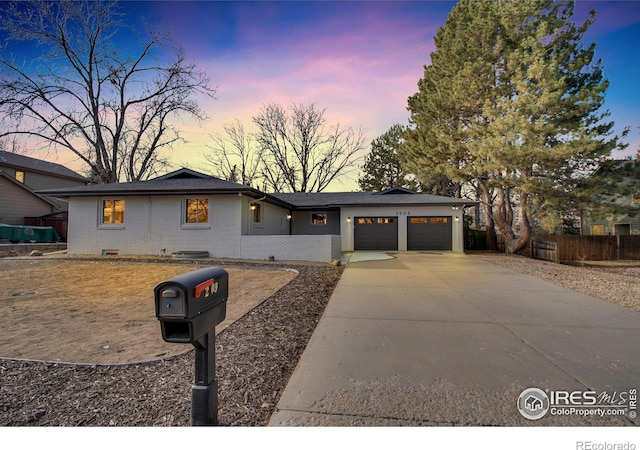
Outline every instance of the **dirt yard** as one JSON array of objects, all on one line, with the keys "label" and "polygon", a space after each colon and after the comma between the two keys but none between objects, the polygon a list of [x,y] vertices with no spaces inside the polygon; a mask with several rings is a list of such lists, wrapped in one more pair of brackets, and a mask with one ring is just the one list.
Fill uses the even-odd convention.
[{"label": "dirt yard", "polygon": [[[166,343],[162,340],[159,323],[155,316],[153,289],[158,283],[177,275],[203,267],[202,265],[139,263],[131,262],[0,259],[0,317],[4,318],[0,331],[0,357],[97,364],[128,363],[146,361],[184,353],[192,349],[190,345]],[[229,293],[226,320],[215,329],[219,332],[291,281],[296,275],[294,271],[229,268]]]}]

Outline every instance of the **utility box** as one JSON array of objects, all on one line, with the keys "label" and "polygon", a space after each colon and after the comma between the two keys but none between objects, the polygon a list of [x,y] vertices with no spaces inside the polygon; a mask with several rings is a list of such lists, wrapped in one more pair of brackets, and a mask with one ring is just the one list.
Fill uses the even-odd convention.
[{"label": "utility box", "polygon": [[154,290],[156,316],[160,322],[163,339],[167,342],[178,343],[193,343],[213,329],[226,318],[226,306],[228,295],[228,274],[224,269],[217,267],[209,267],[180,275],[157,285]]}]

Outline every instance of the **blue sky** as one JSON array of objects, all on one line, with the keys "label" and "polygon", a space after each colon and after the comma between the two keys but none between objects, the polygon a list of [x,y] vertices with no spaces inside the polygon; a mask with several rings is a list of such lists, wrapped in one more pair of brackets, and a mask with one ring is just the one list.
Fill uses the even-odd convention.
[{"label": "blue sky", "polygon": [[[217,98],[203,104],[211,119],[199,127],[191,123],[184,123],[184,134],[189,142],[182,145],[172,160],[177,167],[186,162],[196,168],[211,134],[219,133],[225,123],[238,119],[249,127],[253,115],[266,103],[314,102],[326,111],[327,122],[363,129],[369,143],[396,123],[407,124],[407,98],[416,92],[418,82],[434,48],[433,39],[439,27],[443,26],[455,1],[280,1],[200,1],[190,2],[168,1],[124,1],[122,5],[126,21],[136,25],[142,18],[171,29],[175,43],[184,47],[188,58],[195,59],[217,87]],[[597,8],[599,18],[586,35],[586,42],[597,42],[597,57],[602,59],[606,77],[612,82],[605,102],[618,131],[631,126],[630,147],[624,155],[635,154],[640,146],[640,88],[640,1],[577,1],[576,21],[582,21],[591,8]],[[335,185],[329,190],[353,190],[353,181]]]}]

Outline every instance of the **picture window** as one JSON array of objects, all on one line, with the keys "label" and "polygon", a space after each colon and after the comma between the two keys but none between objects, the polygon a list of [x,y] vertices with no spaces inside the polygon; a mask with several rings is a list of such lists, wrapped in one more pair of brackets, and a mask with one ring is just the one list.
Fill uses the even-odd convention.
[{"label": "picture window", "polygon": [[102,224],[123,224],[124,222],[125,200],[117,200],[111,199],[109,200],[103,200],[102,205]]},{"label": "picture window", "polygon": [[185,223],[189,224],[193,224],[208,223],[208,212],[209,210],[208,199],[204,198],[200,198],[196,199],[186,199],[186,209],[185,207],[186,214],[185,219]]}]

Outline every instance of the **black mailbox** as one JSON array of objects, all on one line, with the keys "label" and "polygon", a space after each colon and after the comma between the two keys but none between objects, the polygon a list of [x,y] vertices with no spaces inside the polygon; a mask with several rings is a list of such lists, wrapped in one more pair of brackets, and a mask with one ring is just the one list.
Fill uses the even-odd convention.
[{"label": "black mailbox", "polygon": [[228,294],[228,274],[224,269],[217,267],[209,267],[180,275],[157,285],[154,290],[156,315],[160,322],[163,339],[167,342],[178,343],[193,343],[213,329],[226,318],[226,305]]}]

